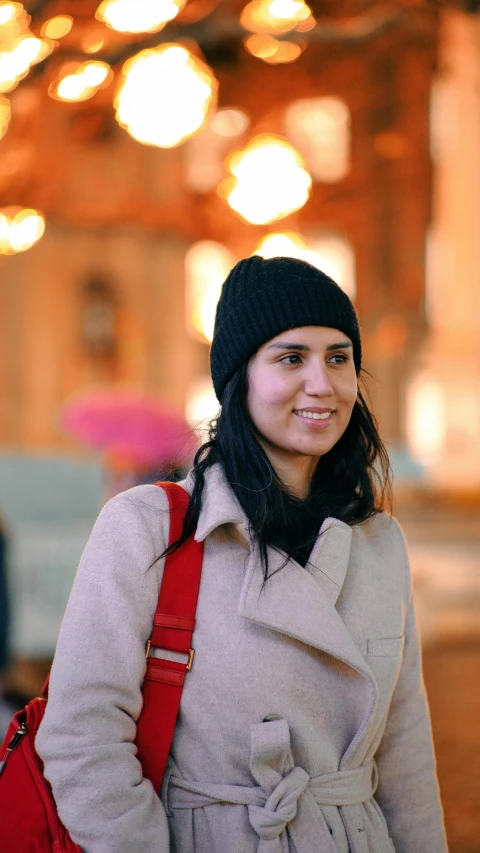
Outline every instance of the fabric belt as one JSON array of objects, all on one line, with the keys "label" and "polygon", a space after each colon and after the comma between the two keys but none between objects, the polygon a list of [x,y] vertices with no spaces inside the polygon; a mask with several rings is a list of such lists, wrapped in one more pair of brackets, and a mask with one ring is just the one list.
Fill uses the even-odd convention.
[{"label": "fabric belt", "polygon": [[165,793],[168,809],[194,809],[214,804],[227,803],[247,806],[250,823],[259,838],[257,853],[284,853],[288,848],[286,833],[287,827],[298,853],[328,853],[338,853],[323,815],[318,806],[345,806],[358,805],[372,799],[377,781],[376,767],[373,761],[356,769],[310,777],[304,769],[294,765],[290,744],[289,726],[286,720],[275,720],[251,726],[252,743],[250,769],[259,786],[253,787],[188,781],[173,775],[168,779],[168,789]]}]

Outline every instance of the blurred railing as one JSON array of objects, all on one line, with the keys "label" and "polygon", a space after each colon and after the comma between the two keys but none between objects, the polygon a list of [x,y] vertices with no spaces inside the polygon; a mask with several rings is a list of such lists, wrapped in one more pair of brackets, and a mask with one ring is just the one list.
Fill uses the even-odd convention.
[{"label": "blurred railing", "polygon": [[91,525],[87,523],[65,523],[60,525],[25,523],[16,527],[15,537],[12,541],[10,561],[11,592],[13,603],[11,645],[14,652],[25,657],[47,657],[53,655],[59,629],[80,556],[89,536]]}]

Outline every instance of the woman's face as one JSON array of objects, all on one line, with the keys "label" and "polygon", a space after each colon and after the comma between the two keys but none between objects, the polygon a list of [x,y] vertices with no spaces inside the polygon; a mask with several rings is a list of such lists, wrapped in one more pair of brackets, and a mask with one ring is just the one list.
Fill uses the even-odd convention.
[{"label": "woman's face", "polygon": [[279,476],[293,465],[312,472],[319,458],[333,447],[347,428],[357,396],[357,379],[353,356],[352,342],[345,333],[327,327],[307,326],[285,331],[263,345],[250,360],[248,371],[248,388],[247,403],[250,415],[259,435],[260,441]]}]

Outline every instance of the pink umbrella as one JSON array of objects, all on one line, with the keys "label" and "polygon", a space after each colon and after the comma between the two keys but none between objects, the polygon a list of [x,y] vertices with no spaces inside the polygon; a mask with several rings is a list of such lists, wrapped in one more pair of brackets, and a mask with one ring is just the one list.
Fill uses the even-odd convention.
[{"label": "pink umbrella", "polygon": [[105,450],[111,455],[122,458],[134,465],[147,466],[158,466],[174,463],[181,464],[190,460],[196,446],[195,436],[182,415],[175,412],[163,402],[141,392],[112,388],[103,388],[85,392],[74,398],[62,410],[60,420],[65,430],[91,447]]}]

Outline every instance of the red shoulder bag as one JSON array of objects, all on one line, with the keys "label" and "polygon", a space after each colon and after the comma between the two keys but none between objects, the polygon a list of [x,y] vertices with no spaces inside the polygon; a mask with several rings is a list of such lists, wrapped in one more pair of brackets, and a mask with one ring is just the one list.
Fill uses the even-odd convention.
[{"label": "red shoulder bag", "polygon": [[[147,665],[143,690],[143,707],[137,723],[136,745],[144,776],[160,791],[177,718],[185,675],[191,667],[194,653],[191,647],[203,558],[203,545],[191,537],[176,551],[167,557],[150,639],[146,648]],[[0,752],[0,850],[4,853],[81,853],[81,848],[73,842],[58,815],[50,786],[43,774],[43,764],[35,749],[35,737],[45,712],[48,687],[48,679],[42,696],[31,700],[25,708],[14,715]],[[157,483],[167,492],[170,509],[169,545],[179,538],[189,499],[188,495],[177,483]],[[153,646],[187,654],[189,662],[181,663],[148,656]]]}]

